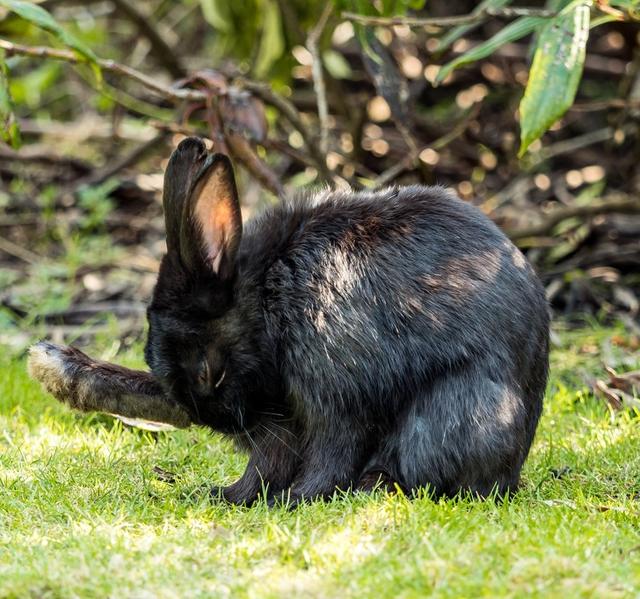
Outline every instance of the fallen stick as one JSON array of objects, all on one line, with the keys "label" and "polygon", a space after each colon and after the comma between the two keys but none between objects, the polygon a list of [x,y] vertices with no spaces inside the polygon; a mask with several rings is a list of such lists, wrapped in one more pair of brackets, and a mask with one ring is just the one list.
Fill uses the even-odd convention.
[{"label": "fallen stick", "polygon": [[513,241],[550,234],[555,226],[566,220],[576,218],[588,218],[612,213],[627,214],[640,214],[640,198],[630,198],[625,195],[613,194],[598,201],[594,201],[589,204],[583,205],[564,206],[551,211],[541,223],[518,229],[504,231]]},{"label": "fallen stick", "polygon": [[47,342],[39,342],[30,348],[27,368],[30,376],[41,383],[44,389],[61,402],[75,409],[85,412],[103,412],[117,416],[129,424],[157,430],[163,428],[154,424],[161,423],[178,428],[187,428],[192,422],[187,410],[166,396],[159,384],[150,373],[135,370],[93,359],[74,347],[57,345]]}]

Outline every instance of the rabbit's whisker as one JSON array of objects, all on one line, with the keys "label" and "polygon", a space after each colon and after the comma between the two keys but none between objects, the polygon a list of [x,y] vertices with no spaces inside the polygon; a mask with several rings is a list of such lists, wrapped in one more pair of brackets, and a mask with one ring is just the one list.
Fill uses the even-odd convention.
[{"label": "rabbit's whisker", "polygon": [[262,458],[266,460],[266,457],[258,445],[252,437],[247,429],[243,427],[242,429],[252,447],[262,456]]},{"label": "rabbit's whisker", "polygon": [[302,457],[298,452],[279,436],[273,431],[263,424],[259,425],[267,432],[277,439],[279,441],[293,453],[299,458],[303,458]]},{"label": "rabbit's whisker", "polygon": [[[271,421],[270,424],[285,433],[290,435],[295,439],[297,439],[297,435],[292,431],[291,430],[284,427],[277,423],[277,421]],[[281,421],[279,422],[283,422],[285,421]],[[265,426],[267,425],[262,425]]]},{"label": "rabbit's whisker", "polygon": [[191,390],[189,388],[188,392],[189,396],[194,407],[195,413],[198,420],[202,420],[201,419],[198,406],[196,401]]}]

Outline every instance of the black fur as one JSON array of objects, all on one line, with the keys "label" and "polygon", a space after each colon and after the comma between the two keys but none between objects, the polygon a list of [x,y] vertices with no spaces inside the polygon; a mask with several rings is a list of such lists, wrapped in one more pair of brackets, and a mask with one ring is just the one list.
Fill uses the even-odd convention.
[{"label": "black fur", "polygon": [[[224,274],[205,257],[221,249],[205,247],[203,225],[190,213],[187,173],[193,171],[191,155],[203,150],[198,140],[188,139],[175,151],[166,174],[165,203],[168,236],[189,221],[191,234],[179,238],[190,256],[201,256],[187,266],[181,256],[186,251],[170,241],[148,313],[150,326],[146,355],[149,366],[175,398],[183,403],[195,421],[232,435],[251,453],[247,470],[240,480],[219,493],[236,504],[255,500],[265,485],[272,500],[287,493],[292,501],[332,494],[336,488],[371,488],[377,478],[410,490],[427,485],[437,495],[505,493],[515,489],[541,413],[548,368],[548,311],[542,286],[524,257],[487,217],[443,188],[414,186],[373,192],[325,192],[272,207],[247,224],[237,251],[222,247],[232,267]],[[232,220],[229,231],[238,233],[238,223]]]}]

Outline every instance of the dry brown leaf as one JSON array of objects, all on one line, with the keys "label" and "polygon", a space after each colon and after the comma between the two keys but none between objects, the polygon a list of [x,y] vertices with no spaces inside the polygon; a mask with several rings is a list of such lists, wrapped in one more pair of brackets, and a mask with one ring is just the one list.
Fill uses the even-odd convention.
[{"label": "dry brown leaf", "polygon": [[640,390],[640,371],[636,371],[619,374],[612,368],[607,366],[606,370],[609,375],[609,382],[599,379],[594,382],[594,393],[604,398],[614,410],[619,410],[623,408],[633,408],[640,409],[640,399],[637,397]]}]

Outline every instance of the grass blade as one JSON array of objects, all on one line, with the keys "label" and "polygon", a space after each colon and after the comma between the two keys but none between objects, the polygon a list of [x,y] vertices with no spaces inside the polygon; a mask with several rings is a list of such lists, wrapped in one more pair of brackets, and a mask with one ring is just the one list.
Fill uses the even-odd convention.
[{"label": "grass blade", "polygon": [[490,55],[503,45],[521,38],[530,33],[539,26],[547,22],[548,19],[541,17],[521,17],[503,28],[499,33],[443,66],[440,70],[434,83],[436,85],[440,84],[453,70],[461,66],[477,61]]},{"label": "grass blade", "polygon": [[19,147],[21,142],[20,137],[20,131],[13,112],[13,105],[9,88],[9,82],[7,76],[7,67],[4,58],[4,53],[0,50],[0,139],[9,144],[15,148]]},{"label": "grass blade", "polygon": [[[452,29],[441,38],[440,39],[436,51],[440,52],[445,50],[449,47],[456,41],[467,33],[475,29],[483,23],[481,22],[457,26]],[[489,8],[501,8],[510,3],[511,0],[482,0],[474,9],[471,14],[476,15]]]}]

